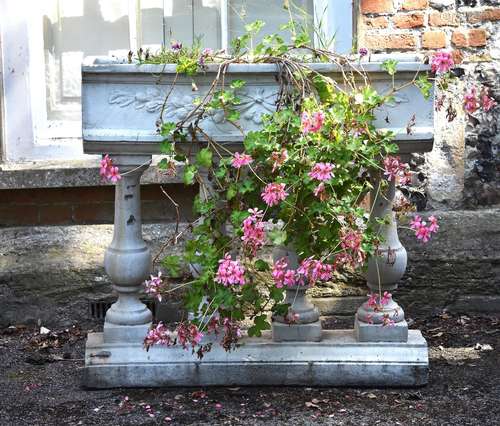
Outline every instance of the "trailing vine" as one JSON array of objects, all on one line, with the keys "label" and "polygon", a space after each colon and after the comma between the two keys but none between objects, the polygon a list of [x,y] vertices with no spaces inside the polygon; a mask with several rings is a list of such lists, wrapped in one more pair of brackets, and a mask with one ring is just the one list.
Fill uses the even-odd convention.
[{"label": "trailing vine", "polygon": [[[278,34],[269,35],[254,43],[264,23],[257,21],[246,26],[246,33],[232,41],[233,54],[201,48],[200,43],[189,49],[176,42],[156,55],[138,52],[139,63],[176,63],[177,73],[164,101],[156,126],[164,140],[160,146],[165,157],[159,166],[174,174],[178,161],[184,164],[183,180],[186,185],[199,184],[200,192],[193,205],[198,219],[187,227],[192,234],[181,255],[168,256],[160,260],[166,275],[153,276],[146,283],[146,292],[160,299],[167,293],[184,288],[185,308],[192,313],[191,321],[183,321],[174,332],[161,323],[151,330],[145,340],[146,347],[156,344],[179,344],[202,356],[212,345],[202,343],[203,334],[221,335],[221,343],[227,351],[233,349],[241,336],[239,322],[249,318],[248,336],[258,336],[271,326],[268,315],[286,317],[291,323],[288,304],[284,303],[285,288],[313,285],[317,282],[330,280],[336,271],[364,268],[367,259],[375,253],[381,239],[361,202],[370,190],[383,195],[388,181],[409,182],[409,167],[396,156],[398,148],[393,142],[394,135],[374,127],[375,111],[393,100],[395,93],[410,85],[418,87],[426,98],[432,96],[433,78],[444,88],[453,77],[451,54],[442,52],[431,59],[432,75],[418,72],[412,80],[398,87],[394,78],[398,64],[393,60],[384,61],[382,67],[392,78],[393,84],[388,93],[380,94],[374,89],[360,59],[367,51],[349,58],[312,45],[309,33],[292,22],[283,27],[291,31],[291,45]],[[261,129],[246,133],[239,123],[240,92],[245,86],[245,80],[231,79],[230,67],[234,64],[273,64],[276,68],[277,92],[275,112],[263,116]],[[164,111],[179,74],[193,76],[193,90],[197,91],[195,76],[205,71],[208,65],[216,70],[211,86],[199,98],[190,112],[179,122],[165,121]],[[240,131],[244,140],[239,152],[213,138],[203,130],[201,122],[216,113],[222,113],[225,121]],[[417,216],[410,225],[418,239],[426,242],[438,228],[436,219],[431,217],[429,224]],[[269,247],[292,246],[301,262],[292,266],[287,258],[271,259]],[[316,63],[329,63],[341,77],[339,82],[318,71]],[[109,157],[102,162],[101,174],[118,180]],[[369,295],[369,302],[375,306],[384,304],[390,295]],[[188,264],[193,278],[184,284],[175,284]],[[176,244],[182,232],[176,230],[176,234],[167,244]],[[411,119],[406,129],[410,134],[413,124]],[[377,175],[384,175],[386,180],[374,180]]]}]

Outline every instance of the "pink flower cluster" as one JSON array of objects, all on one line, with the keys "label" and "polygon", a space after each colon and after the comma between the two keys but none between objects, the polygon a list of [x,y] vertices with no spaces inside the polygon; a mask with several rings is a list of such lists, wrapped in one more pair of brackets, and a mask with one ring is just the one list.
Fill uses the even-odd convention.
[{"label": "pink flower cluster", "polygon": [[333,266],[314,259],[310,257],[302,261],[300,266],[296,270],[288,268],[288,262],[286,258],[279,259],[274,264],[272,274],[273,279],[277,288],[307,285],[313,285],[318,281],[327,281],[331,279],[333,272]]},{"label": "pink flower cluster", "polygon": [[310,133],[315,133],[320,131],[324,123],[325,118],[325,114],[320,111],[314,112],[310,115],[308,112],[304,111],[301,116],[301,125],[302,131],[304,135]]},{"label": "pink flower cluster", "polygon": [[215,280],[217,282],[222,284],[227,287],[227,286],[235,284],[244,285],[245,283],[245,279],[244,275],[245,271],[244,267],[237,260],[233,261],[230,255],[226,254],[224,258],[219,261],[219,265]]},{"label": "pink flower cluster", "polygon": [[121,176],[119,172],[119,168],[113,165],[113,161],[107,153],[100,162],[100,176],[104,179],[106,179],[114,183],[115,183],[121,179]]},{"label": "pink flower cluster", "polygon": [[333,174],[333,170],[335,167],[333,164],[320,162],[315,164],[312,169],[308,174],[312,178],[322,182],[327,181],[332,178]]},{"label": "pink flower cluster", "polygon": [[267,205],[271,207],[275,205],[279,204],[279,202],[285,199],[289,194],[285,190],[285,184],[281,183],[271,183],[266,185],[263,192],[261,194],[262,199]]},{"label": "pink flower cluster", "polygon": [[233,157],[232,163],[231,163],[233,167],[238,169],[249,164],[253,162],[253,158],[250,155],[246,154],[241,154],[237,152],[236,152]]},{"label": "pink flower cluster", "polygon": [[151,279],[144,282],[145,290],[146,293],[152,296],[161,302],[162,300],[162,296],[161,292],[163,287],[163,280],[161,277],[161,272],[159,272],[157,276],[155,276],[151,275]]},{"label": "pink flower cluster", "polygon": [[314,190],[313,192],[315,196],[319,198],[322,201],[324,201],[328,199],[328,195],[326,192],[326,188],[324,182],[321,182]]},{"label": "pink flower cluster", "polygon": [[243,234],[242,239],[245,250],[253,257],[255,256],[258,250],[264,245],[265,241],[265,235],[264,224],[262,220],[264,214],[262,211],[255,208],[249,210],[250,216],[246,218],[243,222]]},{"label": "pink flower cluster", "polygon": [[147,349],[154,345],[161,345],[172,346],[175,342],[172,332],[160,321],[155,327],[149,330],[144,340],[144,345]]},{"label": "pink flower cluster", "polygon": [[193,348],[198,345],[199,345],[201,341],[204,336],[203,333],[201,333],[196,324],[190,323],[183,323],[185,322],[179,324],[177,328],[177,341],[185,350],[190,346]]},{"label": "pink flower cluster", "polygon": [[362,244],[363,236],[362,232],[351,229],[343,228],[340,233],[340,245],[343,250],[343,252],[337,255],[335,261],[335,267],[348,266],[355,268],[362,265],[366,258],[366,254],[361,245]]},{"label": "pink flower cluster", "polygon": [[454,62],[451,52],[441,51],[440,52],[436,52],[433,56],[431,60],[431,68],[432,72],[437,73],[445,73],[449,71],[454,66]]},{"label": "pink flower cluster", "polygon": [[368,306],[376,310],[378,310],[380,306],[387,305],[390,301],[392,297],[392,294],[386,291],[385,290],[382,297],[379,297],[379,295],[374,293],[366,295],[368,296],[368,300],[367,302]]},{"label": "pink flower cluster", "polygon": [[309,257],[303,261],[297,271],[301,275],[307,278],[310,284],[313,285],[318,281],[327,281],[331,279],[333,274],[334,265],[327,264]]},{"label": "pink flower cluster", "polygon": [[409,164],[401,162],[399,157],[387,156],[384,160],[384,174],[389,181],[399,178],[400,183],[404,185],[410,182],[411,178],[409,171]]},{"label": "pink flower cluster", "polygon": [[428,217],[429,225],[424,221],[422,219],[419,215],[416,215],[410,223],[410,228],[415,231],[415,236],[424,243],[429,241],[431,237],[432,233],[437,233],[439,226],[437,222],[437,218],[433,216]]},{"label": "pink flower cluster", "polygon": [[483,90],[481,97],[481,102],[483,110],[487,112],[494,108],[497,104],[495,100],[489,96],[487,90]]},{"label": "pink flower cluster", "polygon": [[475,112],[476,110],[480,108],[479,100],[477,96],[477,89],[474,87],[464,95],[464,108],[467,112],[471,114]]},{"label": "pink flower cluster", "polygon": [[281,167],[288,158],[288,154],[287,150],[284,148],[279,152],[276,151],[271,154],[271,160],[273,164],[272,172],[275,172],[275,170]]},{"label": "pink flower cluster", "polygon": [[274,263],[272,274],[273,279],[277,288],[281,288],[284,286],[290,287],[298,284],[296,278],[296,271],[292,269],[288,269],[288,263],[286,258],[282,258]]},{"label": "pink flower cluster", "polygon": [[485,112],[489,111],[497,105],[496,101],[488,95],[488,90],[484,88],[483,89],[480,96],[478,96],[477,87],[472,87],[464,96],[464,109],[470,114],[474,113],[481,107]]}]

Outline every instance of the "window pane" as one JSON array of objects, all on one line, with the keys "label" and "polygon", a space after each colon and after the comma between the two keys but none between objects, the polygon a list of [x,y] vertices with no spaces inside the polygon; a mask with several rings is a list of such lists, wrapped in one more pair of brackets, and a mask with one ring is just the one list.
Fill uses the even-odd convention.
[{"label": "window pane", "polygon": [[171,40],[179,41],[190,46],[197,37],[201,38],[201,42],[202,46],[219,49],[221,45],[221,33],[220,0],[164,0],[164,21],[165,41],[167,46]]},{"label": "window pane", "polygon": [[80,117],[81,75],[80,69],[82,60],[85,56],[100,55],[126,55],[129,49],[129,35],[128,2],[120,0],[43,0],[43,42],[45,65],[47,120],[62,120],[79,121]]},{"label": "window pane", "polygon": [[[283,0],[228,0],[229,10],[229,38],[231,39],[244,34],[244,25],[260,19],[266,23],[260,34],[262,36],[269,34],[279,33],[289,42],[289,31],[279,31],[280,26],[287,23],[290,19],[289,11],[283,8]],[[295,21],[308,26],[312,38],[312,31],[314,11],[313,0],[294,0],[293,4],[297,7],[291,6],[292,17]]]}]

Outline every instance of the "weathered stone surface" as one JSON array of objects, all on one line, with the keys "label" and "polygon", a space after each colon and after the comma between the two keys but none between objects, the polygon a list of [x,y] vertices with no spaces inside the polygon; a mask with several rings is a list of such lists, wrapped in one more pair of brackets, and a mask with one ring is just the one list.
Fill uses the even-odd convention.
[{"label": "weathered stone surface", "polygon": [[[111,295],[111,285],[102,266],[104,251],[112,238],[112,226],[108,225],[89,226],[5,228],[0,230],[0,326],[16,323],[36,322],[40,318],[44,324],[62,323],[70,317],[83,320],[88,319],[87,302],[89,298],[99,298]],[[500,295],[500,208],[474,211],[433,211],[440,221],[440,229],[431,242],[424,245],[417,241],[410,231],[400,229],[400,239],[407,250],[409,259],[407,272],[394,296],[407,312],[407,317],[419,316],[447,307],[475,311],[490,300],[497,308]],[[313,299],[318,296],[318,306],[322,312],[335,315],[353,315],[368,291],[360,277],[351,286],[344,281],[349,277],[341,277],[339,281],[311,289],[308,295]],[[172,233],[174,225],[144,225],[145,240],[152,245],[153,256]],[[474,304],[461,303],[464,297],[474,298]],[[165,253],[171,253],[175,250],[168,248]]]},{"label": "weathered stone surface", "polygon": [[[6,228],[0,230],[0,316],[0,327],[16,323],[34,323],[38,321],[48,325],[65,323],[69,317],[73,320],[88,320],[88,301],[102,298],[111,295],[111,283],[104,271],[103,264],[104,251],[111,241],[113,229],[112,225],[94,225],[92,226],[38,227]],[[175,226],[170,223],[160,225],[144,225],[145,238],[155,254],[174,231]],[[172,253],[172,248],[166,248],[165,254]]]},{"label": "weathered stone surface", "polygon": [[[95,186],[106,185],[112,185],[100,179],[99,172],[99,156],[93,159],[77,161],[44,161],[25,163],[0,163],[0,189],[50,188]],[[177,183],[182,182],[181,168],[179,165],[177,176],[172,177],[167,175],[155,166],[153,164],[144,174],[141,180],[141,184],[166,183]]]},{"label": "weathered stone surface", "polygon": [[147,353],[141,344],[104,344],[101,333],[91,333],[87,341],[84,374],[84,386],[92,388],[179,386],[258,385],[357,386],[421,386],[428,382],[428,354],[427,343],[418,330],[410,330],[408,342],[376,343],[364,343],[355,341],[353,330],[326,330],[322,342],[273,342],[267,333],[261,338],[255,339],[244,337],[237,351],[227,352],[217,343],[200,361],[179,346],[167,347],[154,346]]}]

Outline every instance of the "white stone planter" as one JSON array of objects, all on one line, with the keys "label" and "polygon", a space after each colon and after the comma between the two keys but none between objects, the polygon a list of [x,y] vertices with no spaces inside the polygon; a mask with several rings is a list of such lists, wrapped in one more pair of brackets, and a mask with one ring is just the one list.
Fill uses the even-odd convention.
[{"label": "white stone planter", "polygon": [[[355,330],[322,331],[318,320],[315,333],[280,331],[273,341],[269,333],[258,339],[242,338],[243,347],[229,354],[217,346],[201,362],[178,347],[153,347],[149,353],[143,349],[142,340],[151,323],[151,316],[138,297],[142,281],[147,277],[151,264],[149,250],[142,240],[140,209],[140,177],[152,155],[160,152],[161,137],[156,132],[156,124],[175,76],[175,65],[141,65],[120,63],[107,59],[90,58],[82,67],[83,144],[85,153],[109,153],[126,176],[118,183],[115,198],[115,228],[113,241],[107,251],[105,267],[120,298],[107,313],[103,333],[90,333],[86,347],[84,381],[87,387],[243,385],[362,385],[417,386],[427,383],[428,358],[426,341],[418,330],[408,331],[404,317],[400,318],[395,333],[376,323],[365,322],[368,315],[365,305],[358,312]],[[394,104],[386,106],[377,112],[375,124],[380,128],[393,130],[401,154],[430,151],[433,143],[434,112],[432,99],[426,101],[415,86],[409,85],[397,93]],[[242,100],[240,126],[246,131],[259,129],[262,114],[274,111],[278,87],[276,80],[277,66],[268,64],[234,65],[229,66],[225,80],[241,79],[247,82],[239,95]],[[379,254],[369,262],[367,275],[370,289],[377,289],[372,277],[382,275],[383,288],[392,290],[405,269],[406,253],[400,244],[393,223],[380,228],[385,243],[379,247]],[[179,122],[193,107],[193,101],[204,94],[214,79],[217,66],[211,64],[206,73],[193,77],[179,76],[164,110],[163,121]],[[231,124],[224,121],[223,114],[216,112],[201,123],[201,128],[214,139],[232,149],[240,149],[244,135]],[[391,90],[393,80],[381,67],[381,62],[363,63],[374,88],[383,94]],[[396,88],[411,81],[418,71],[425,71],[429,68],[416,62],[399,63],[395,81]],[[376,193],[372,200],[374,215],[385,215],[391,210],[394,187],[390,185],[387,194]],[[340,68],[331,64],[311,64],[315,70],[340,81]],[[310,323],[293,325],[282,324],[277,327],[311,327]],[[394,261],[395,246],[403,254]],[[192,92],[192,79],[200,90]],[[408,133],[407,126],[410,121],[414,124]],[[304,303],[304,310],[311,311],[310,307]]]},{"label": "white stone planter", "polygon": [[[159,143],[162,138],[156,132],[156,122],[160,115],[165,96],[169,91],[176,74],[174,65],[145,65],[114,63],[109,59],[89,58],[82,67],[82,94],[84,151],[88,153],[131,154],[159,154]],[[417,88],[412,85],[397,93],[394,104],[378,110],[376,126],[394,131],[401,153],[430,151],[433,143],[433,119],[434,115],[432,99],[425,100]],[[272,64],[234,64],[229,66],[225,79],[227,83],[235,79],[241,79],[247,82],[239,94],[242,101],[240,106],[241,118],[238,122],[245,131],[258,129],[261,123],[261,115],[275,110],[275,101],[278,89],[276,80],[277,66]],[[209,65],[207,71],[194,77],[179,76],[163,112],[164,121],[179,122],[193,107],[193,101],[204,94],[213,80],[218,69],[218,65]],[[203,122],[201,126],[213,139],[230,144],[239,144],[243,139],[241,132],[229,123],[225,122],[222,112],[217,112]],[[381,67],[381,62],[363,63],[363,68],[368,74],[374,88],[380,93],[387,93],[392,86],[392,79]],[[412,80],[417,72],[427,70],[428,66],[415,62],[399,63],[395,81],[396,87]],[[310,64],[313,69],[340,81],[341,77],[339,67],[333,64]],[[414,115],[416,120],[410,135],[406,132],[407,125]],[[196,82],[199,91],[192,91],[192,81]]]}]

